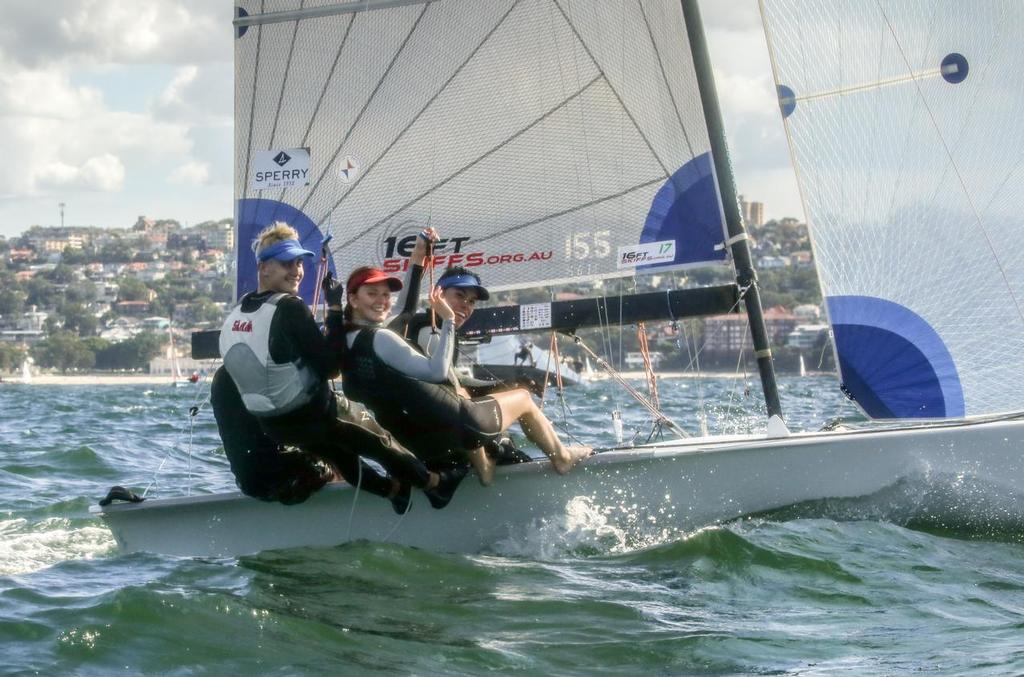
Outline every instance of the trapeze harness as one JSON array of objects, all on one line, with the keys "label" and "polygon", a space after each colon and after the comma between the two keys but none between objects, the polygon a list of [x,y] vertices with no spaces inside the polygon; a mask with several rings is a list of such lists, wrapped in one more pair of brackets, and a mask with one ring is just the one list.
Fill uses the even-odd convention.
[{"label": "trapeze harness", "polygon": [[302,359],[278,364],[270,356],[269,340],[271,327],[280,300],[288,295],[283,292],[271,296],[252,312],[242,311],[242,301],[234,307],[222,326],[219,345],[225,367],[236,384],[246,409],[257,417],[279,416],[293,411],[311,402],[320,389],[321,379]]}]

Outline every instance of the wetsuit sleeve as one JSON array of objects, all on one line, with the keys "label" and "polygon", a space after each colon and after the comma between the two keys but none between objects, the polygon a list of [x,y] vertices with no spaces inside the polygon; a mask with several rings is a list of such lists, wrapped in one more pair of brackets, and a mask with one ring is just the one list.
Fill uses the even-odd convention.
[{"label": "wetsuit sleeve", "polygon": [[417,343],[422,349],[424,354],[429,356],[433,354],[436,350],[440,340],[440,332],[436,331],[428,324],[420,329],[415,339]]},{"label": "wetsuit sleeve", "polygon": [[428,357],[422,355],[398,335],[391,331],[377,331],[374,336],[373,347],[376,354],[387,365],[413,378],[434,383],[444,382],[447,378],[454,343],[453,338],[453,324],[451,320],[444,320],[440,330],[440,342],[435,353]]},{"label": "wetsuit sleeve", "polygon": [[423,267],[418,265],[410,265],[405,278],[403,287],[394,306],[397,310],[397,314],[387,322],[387,327],[401,336],[406,337],[408,333],[408,324],[415,313],[419,295],[419,289],[422,279]]},{"label": "wetsuit sleeve", "polygon": [[298,297],[291,296],[280,299],[270,333],[270,355],[277,362],[289,361],[295,357],[300,358],[321,378],[329,378],[336,370],[337,360],[332,354],[324,337],[304,301]]},{"label": "wetsuit sleeve", "polygon": [[329,310],[327,315],[326,326],[326,341],[330,358],[328,378],[336,378],[340,372],[342,357],[345,347],[345,319],[342,311]]}]

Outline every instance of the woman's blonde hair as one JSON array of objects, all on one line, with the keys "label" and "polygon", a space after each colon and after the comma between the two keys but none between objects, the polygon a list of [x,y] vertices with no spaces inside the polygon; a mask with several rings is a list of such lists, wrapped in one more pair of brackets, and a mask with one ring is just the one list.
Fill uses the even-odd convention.
[{"label": "woman's blonde hair", "polygon": [[252,245],[252,247],[258,259],[261,252],[268,247],[285,240],[298,240],[298,232],[286,223],[278,221],[273,223],[262,230],[257,236]]}]

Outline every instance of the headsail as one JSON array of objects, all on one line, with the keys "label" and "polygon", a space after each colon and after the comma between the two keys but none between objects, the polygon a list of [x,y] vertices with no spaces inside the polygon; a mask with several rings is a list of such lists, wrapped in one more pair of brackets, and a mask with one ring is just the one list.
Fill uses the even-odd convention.
[{"label": "headsail", "polygon": [[783,113],[804,202],[844,386],[871,417],[947,417],[1024,410],[1024,270],[1017,261],[1024,244],[1024,117],[1024,88],[1020,81],[1024,60],[1018,39],[1024,29],[1024,6],[1016,0],[994,0],[982,3],[940,0],[925,3],[849,0],[762,0],[762,11]]},{"label": "headsail", "polygon": [[297,225],[307,248],[316,248],[329,230],[339,273],[368,262],[396,271],[403,267],[417,231],[433,224],[446,238],[439,252],[443,263],[483,267],[489,287],[497,289],[630,274],[638,267],[660,270],[725,261],[723,215],[679,0],[475,0],[320,2],[310,8],[298,0],[244,0],[236,21],[236,180],[240,292],[254,285],[252,257],[244,250],[258,229],[277,218]]}]

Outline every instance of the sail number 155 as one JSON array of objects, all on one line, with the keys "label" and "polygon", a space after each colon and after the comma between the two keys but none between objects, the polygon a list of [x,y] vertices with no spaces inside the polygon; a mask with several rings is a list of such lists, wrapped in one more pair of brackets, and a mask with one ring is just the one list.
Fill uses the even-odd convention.
[{"label": "sail number 155", "polygon": [[565,239],[565,255],[568,260],[581,260],[593,258],[603,258],[608,256],[611,251],[609,230],[587,232],[578,232],[567,235]]}]

